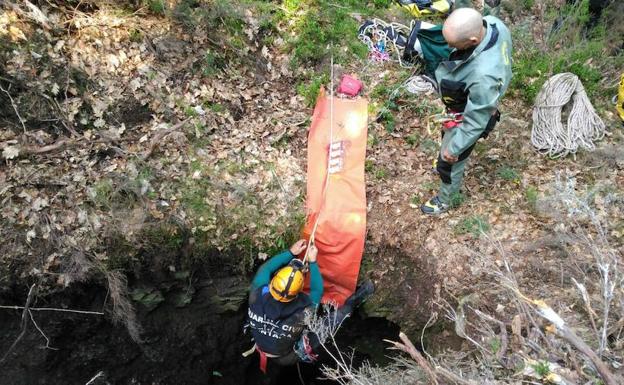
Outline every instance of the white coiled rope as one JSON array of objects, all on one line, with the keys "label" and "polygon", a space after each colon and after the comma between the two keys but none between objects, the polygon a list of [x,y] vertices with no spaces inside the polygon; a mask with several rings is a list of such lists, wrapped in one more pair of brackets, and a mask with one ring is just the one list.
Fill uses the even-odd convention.
[{"label": "white coiled rope", "polygon": [[410,94],[420,94],[422,93],[427,94],[431,93],[435,91],[435,87],[432,79],[427,76],[423,75],[418,75],[410,77],[405,83],[404,81],[403,86]]},{"label": "white coiled rope", "polygon": [[[595,148],[594,142],[602,139],[606,133],[605,124],[597,114],[588,97],[581,82],[577,76],[571,73],[561,73],[552,77],[545,83],[537,97],[533,112],[533,126],[531,136],[531,142],[538,150],[552,158],[557,158],[576,153],[579,147],[592,152]],[[568,114],[566,123],[562,122],[562,114],[565,110]]]}]

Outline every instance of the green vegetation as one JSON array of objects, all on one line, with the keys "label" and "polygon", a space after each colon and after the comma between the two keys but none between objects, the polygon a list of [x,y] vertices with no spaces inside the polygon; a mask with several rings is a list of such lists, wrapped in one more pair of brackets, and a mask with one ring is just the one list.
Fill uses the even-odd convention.
[{"label": "green vegetation", "polygon": [[505,181],[518,182],[520,181],[520,177],[516,170],[513,168],[509,166],[502,166],[498,168],[497,172],[497,176]]},{"label": "green vegetation", "polygon": [[[354,57],[359,58],[364,58],[368,52],[366,46],[359,42],[357,38],[358,23],[351,15],[354,11],[364,15],[370,15],[373,10],[364,2],[357,0],[344,0],[339,3],[328,0],[311,1],[307,0],[288,0],[283,3],[284,17],[291,24],[290,31],[293,37],[288,40],[288,49],[293,51],[292,66],[317,63],[333,54],[336,63],[345,63]],[[387,7],[388,0],[374,1],[375,8]],[[346,46],[345,50],[339,48]]]},{"label": "green vegetation", "polygon": [[424,182],[426,183],[422,183],[421,188],[424,190],[429,191],[433,191],[437,189],[438,187],[438,182]]},{"label": "green vegetation", "polygon": [[490,228],[490,226],[486,219],[477,215],[473,215],[463,219],[455,226],[454,230],[455,234],[472,234],[474,238],[478,238],[482,234],[488,232]]},{"label": "green vegetation", "polygon": [[389,173],[387,169],[382,166],[376,165],[374,161],[373,161],[369,159],[365,160],[365,172],[369,174],[372,174],[374,178],[378,180],[382,180],[388,177]]},{"label": "green vegetation", "polygon": [[[551,7],[546,17],[546,25],[554,24],[558,26],[547,37],[544,46],[536,46],[534,37],[528,29],[518,29],[515,40],[513,69],[514,75],[510,87],[517,92],[528,103],[533,103],[542,86],[549,77],[555,74],[565,72],[572,72],[580,78],[590,98],[595,99],[604,96],[605,87],[602,82],[606,68],[616,70],[624,66],[624,56],[607,53],[608,46],[606,43],[610,38],[611,33],[606,31],[606,20],[598,27],[588,32],[585,26],[589,18],[588,0],[584,0],[571,4],[566,4],[560,12]],[[614,92],[616,80],[609,89],[610,94]],[[533,1],[526,1],[524,5],[528,5]],[[595,59],[601,57],[600,64]],[[602,19],[607,18],[609,14],[605,14]]]},{"label": "green vegetation", "polygon": [[535,0],[522,0],[524,8],[527,10],[531,10],[535,4]]},{"label": "green vegetation", "polygon": [[297,86],[297,93],[304,98],[305,102],[308,107],[312,107],[316,102],[321,86],[328,83],[330,79],[328,73],[323,73],[318,75],[313,76],[309,81],[299,83]]},{"label": "green vegetation", "polygon": [[412,133],[406,137],[406,141],[411,147],[415,147],[419,144],[421,140],[421,136],[417,133]]},{"label": "green vegetation", "polygon": [[143,34],[140,30],[135,28],[131,28],[129,31],[129,39],[131,42],[140,43],[142,40],[143,42]]},{"label": "green vegetation", "polygon": [[450,198],[450,203],[449,203],[451,208],[456,208],[458,207],[465,202],[466,198],[464,194],[460,192],[456,192],[458,193],[453,193]]},{"label": "green vegetation", "polygon": [[491,350],[493,354],[495,354],[499,352],[501,348],[501,342],[500,338],[496,337],[495,337],[490,340],[490,350]]},{"label": "green vegetation", "polygon": [[537,375],[541,378],[543,378],[547,376],[550,372],[550,367],[548,363],[548,362],[543,361],[539,361],[536,363],[531,365],[531,366]]},{"label": "green vegetation", "polygon": [[431,138],[427,138],[421,142],[419,146],[419,149],[429,155],[437,155],[439,148],[440,144],[434,140],[430,139]]},{"label": "green vegetation", "polygon": [[396,125],[396,123],[394,115],[389,110],[385,109],[384,109],[379,115],[378,121],[383,124],[387,132],[390,133],[394,132]]},{"label": "green vegetation", "polygon": [[224,68],[224,58],[211,50],[207,50],[205,54],[201,63],[201,70],[203,75],[207,77],[211,76],[217,73],[219,69]]},{"label": "green vegetation", "polygon": [[517,54],[514,63],[514,76],[510,88],[518,90],[525,101],[529,103],[533,103],[542,86],[549,77],[555,74],[565,72],[571,72],[577,75],[584,85],[589,96],[596,97],[601,92],[600,81],[603,77],[602,72],[591,63],[591,59],[601,55],[603,47],[601,41],[586,41],[559,52],[554,52],[547,54],[538,50],[523,50]]},{"label": "green vegetation", "polygon": [[369,132],[367,139],[367,144],[368,148],[371,148],[376,146],[380,143],[379,138],[374,132]]},{"label": "green vegetation", "polygon": [[535,187],[531,186],[528,186],[525,191],[525,197],[527,202],[531,209],[534,209],[536,205],[538,197],[538,191]]},{"label": "green vegetation", "polygon": [[92,200],[97,207],[104,208],[109,208],[113,194],[113,182],[109,179],[104,179],[99,181],[93,186],[92,193]]},{"label": "green vegetation", "polygon": [[165,1],[163,0],[147,0],[145,2],[148,8],[152,13],[161,15],[165,13],[166,7]]}]

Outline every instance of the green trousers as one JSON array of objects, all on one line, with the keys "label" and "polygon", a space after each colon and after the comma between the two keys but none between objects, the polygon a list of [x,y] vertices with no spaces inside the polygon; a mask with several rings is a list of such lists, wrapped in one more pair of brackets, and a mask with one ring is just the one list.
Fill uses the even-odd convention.
[{"label": "green trousers", "polygon": [[[472,150],[472,146],[465,155],[464,159],[452,164],[446,162],[439,157],[438,160],[437,168],[442,180],[440,186],[438,196],[441,201],[446,204],[450,204],[452,195],[459,193],[462,185],[466,164],[468,160],[468,156]],[[441,153],[447,147],[453,135],[447,134],[442,138]],[[449,176],[450,178],[450,184],[449,181]]]},{"label": "green trousers", "polygon": [[[454,163],[446,162],[441,155],[448,146],[453,137],[454,132],[445,133],[443,132],[442,142],[436,168],[441,179],[441,183],[438,197],[442,203],[450,204],[453,195],[459,193],[461,188],[468,158],[476,145],[476,141],[462,153],[458,157],[458,161]],[[489,120],[480,138],[487,138],[490,133],[494,128],[500,119],[500,113],[497,109]]]}]

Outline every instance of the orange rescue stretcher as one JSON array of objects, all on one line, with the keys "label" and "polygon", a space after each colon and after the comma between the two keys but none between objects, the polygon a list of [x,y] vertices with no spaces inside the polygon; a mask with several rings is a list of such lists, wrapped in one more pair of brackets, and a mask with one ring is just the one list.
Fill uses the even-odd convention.
[{"label": "orange rescue stretcher", "polygon": [[[313,115],[308,138],[308,160],[307,183],[306,223],[303,230],[304,237],[308,240],[318,217],[314,241],[318,249],[317,261],[324,280],[324,291],[322,302],[327,303],[335,302],[339,307],[355,290],[364,247],[366,228],[366,203],[364,167],[367,141],[368,103],[363,97],[353,99],[333,97],[333,108],[331,104],[332,98],[321,89]],[[333,119],[333,130],[329,129]]]}]

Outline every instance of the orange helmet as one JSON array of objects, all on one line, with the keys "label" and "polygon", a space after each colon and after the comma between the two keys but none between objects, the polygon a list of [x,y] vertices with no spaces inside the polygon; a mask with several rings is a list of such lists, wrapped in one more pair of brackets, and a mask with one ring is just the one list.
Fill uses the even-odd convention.
[{"label": "orange helmet", "polygon": [[269,286],[269,290],[273,298],[281,302],[289,302],[296,298],[298,294],[302,291],[304,284],[303,263],[297,259],[293,259],[288,265],[278,270],[272,279]]}]

